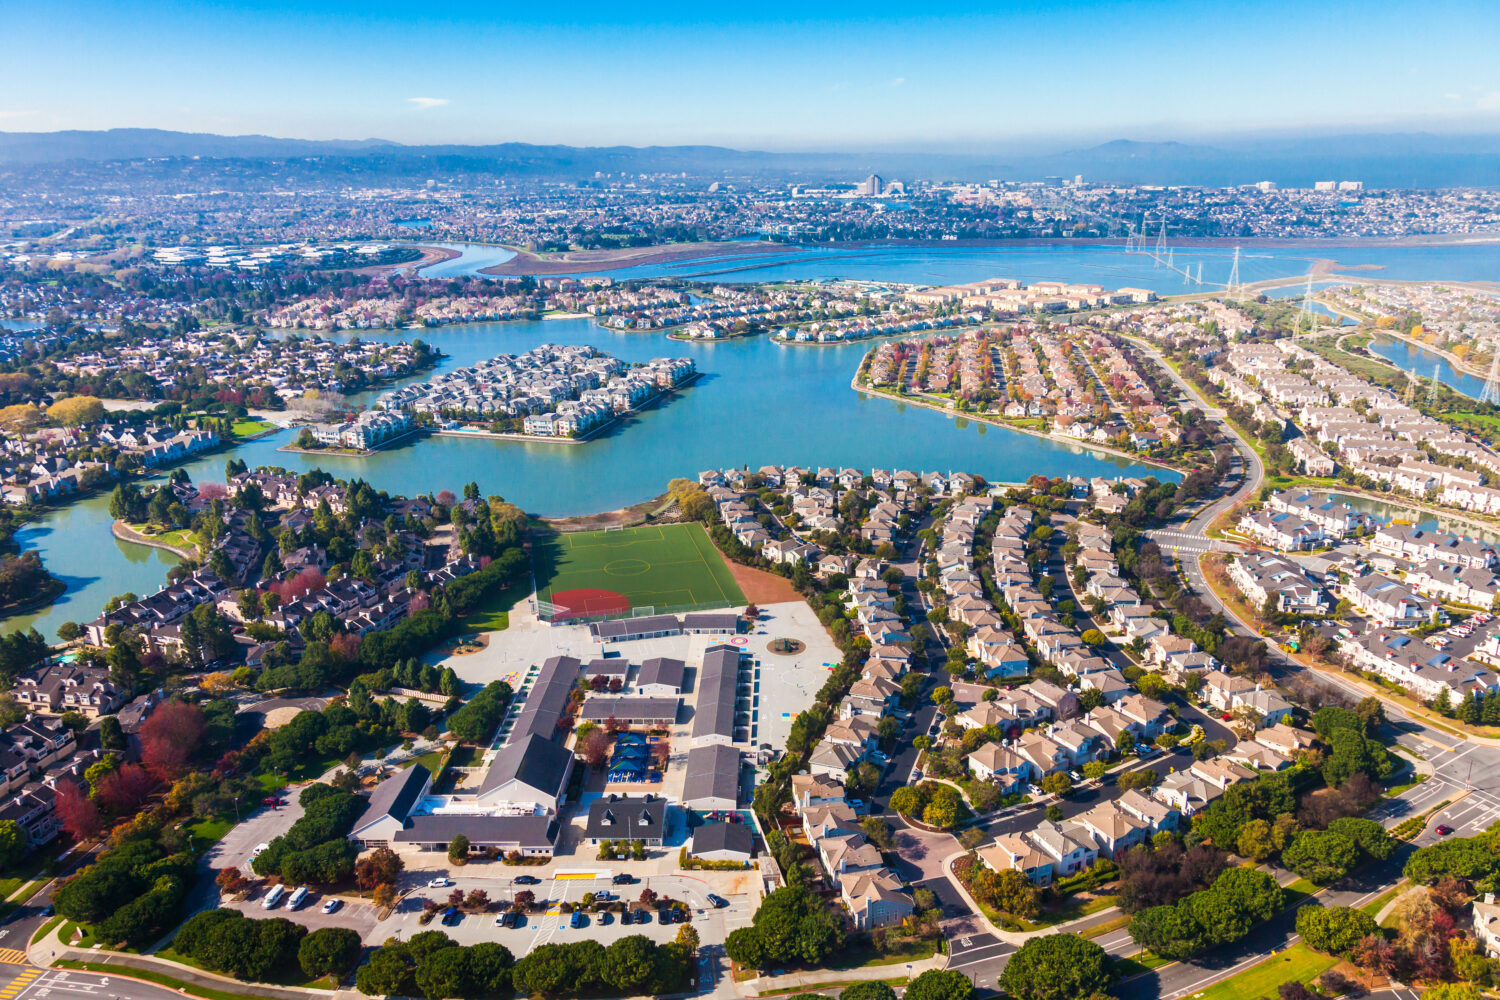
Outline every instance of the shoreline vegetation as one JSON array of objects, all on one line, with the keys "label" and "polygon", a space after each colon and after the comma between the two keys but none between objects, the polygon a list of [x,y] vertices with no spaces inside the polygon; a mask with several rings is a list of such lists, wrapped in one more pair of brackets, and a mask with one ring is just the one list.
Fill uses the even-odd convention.
[{"label": "shoreline vegetation", "polygon": [[1136,464],[1146,465],[1180,474],[1185,472],[1158,459],[1136,453],[1126,452],[1113,447],[1050,432],[1044,432],[1012,422],[1002,416],[959,411],[916,396],[898,394],[860,383],[860,375],[856,374],[850,384],[851,390],[864,394],[889,399],[896,402],[925,408],[951,417],[969,419],[1000,429],[1021,433],[1063,444],[1073,445],[1085,450],[1121,458]]},{"label": "shoreline vegetation", "polygon": [[160,537],[144,533],[133,527],[123,520],[116,519],[112,523],[111,532],[114,537],[122,541],[167,551],[183,559],[195,559],[199,556],[196,548],[190,550],[169,542]]}]

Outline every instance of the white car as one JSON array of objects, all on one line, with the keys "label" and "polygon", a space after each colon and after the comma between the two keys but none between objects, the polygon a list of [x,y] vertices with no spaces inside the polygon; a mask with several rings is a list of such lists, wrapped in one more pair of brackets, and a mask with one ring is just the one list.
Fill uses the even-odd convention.
[{"label": "white car", "polygon": [[445,877],[438,877],[429,881],[428,888],[444,888],[452,886],[454,884],[452,880]]},{"label": "white car", "polygon": [[250,857],[252,860],[269,848],[269,843],[260,843],[251,852]]}]

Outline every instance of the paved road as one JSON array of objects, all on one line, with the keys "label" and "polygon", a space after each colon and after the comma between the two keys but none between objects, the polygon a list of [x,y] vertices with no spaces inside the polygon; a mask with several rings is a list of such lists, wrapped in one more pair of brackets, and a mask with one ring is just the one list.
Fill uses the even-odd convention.
[{"label": "paved road", "polygon": [[165,1000],[182,997],[176,991],[148,983],[112,976],[64,970],[46,970],[34,967],[0,963],[0,995],[10,1000]]}]

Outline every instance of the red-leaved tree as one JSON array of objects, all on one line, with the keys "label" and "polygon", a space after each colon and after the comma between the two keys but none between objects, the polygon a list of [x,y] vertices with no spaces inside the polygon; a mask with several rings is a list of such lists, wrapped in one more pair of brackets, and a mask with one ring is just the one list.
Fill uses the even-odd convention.
[{"label": "red-leaved tree", "polygon": [[97,838],[105,829],[97,806],[82,788],[69,782],[58,782],[56,809],[59,820],[64,830],[78,842]]},{"label": "red-leaved tree", "polygon": [[142,761],[153,777],[163,782],[172,782],[182,775],[193,761],[201,746],[205,725],[202,713],[196,706],[176,701],[163,704],[152,713],[141,727]]},{"label": "red-leaved tree", "polygon": [[144,768],[135,764],[126,764],[105,776],[100,782],[95,793],[95,801],[108,809],[121,814],[139,809],[157,783]]}]

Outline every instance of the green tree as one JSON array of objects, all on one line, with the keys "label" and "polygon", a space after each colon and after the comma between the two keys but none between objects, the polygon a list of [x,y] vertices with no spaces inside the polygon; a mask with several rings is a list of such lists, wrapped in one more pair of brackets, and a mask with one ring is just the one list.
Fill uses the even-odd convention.
[{"label": "green tree", "polygon": [[1174,960],[1184,959],[1198,952],[1205,945],[1205,935],[1202,927],[1185,908],[1174,904],[1149,907],[1134,915],[1127,928],[1133,940],[1159,957]]},{"label": "green tree", "polygon": [[298,962],[305,974],[313,979],[329,974],[339,978],[353,968],[360,955],[362,946],[359,934],[349,928],[335,927],[325,927],[313,931],[303,938],[298,948]]},{"label": "green tree", "polygon": [[911,981],[906,990],[905,997],[909,1000],[971,1000],[974,994],[974,989],[967,977],[958,972],[943,970],[927,970]]},{"label": "green tree", "polygon": [[0,871],[10,871],[27,854],[27,841],[24,831],[15,820],[0,820]]},{"label": "green tree", "polygon": [[356,970],[356,986],[360,992],[370,997],[383,996],[412,996],[416,994],[415,971],[407,947],[389,938],[383,946],[375,950],[368,961]]},{"label": "green tree", "polygon": [[1343,877],[1359,863],[1360,853],[1354,841],[1343,835],[1331,831],[1307,831],[1300,833],[1282,853],[1282,861],[1289,868],[1318,885],[1327,885]]},{"label": "green tree", "polygon": [[[1017,1000],[1074,1000],[1104,989],[1110,981],[1110,961],[1102,946],[1072,934],[1052,934],[1029,939],[1013,954],[1000,978],[1000,988]],[[906,997],[912,997],[910,987]]]},{"label": "green tree", "polygon": [[1359,817],[1345,817],[1332,821],[1328,827],[1328,832],[1345,836],[1354,843],[1365,858],[1373,860],[1387,860],[1395,851],[1399,843],[1388,834],[1380,824],[1372,820]]},{"label": "green tree", "polygon": [[448,857],[450,861],[457,863],[467,859],[470,848],[469,838],[462,834],[456,834],[450,842],[448,849]]},{"label": "green tree", "polygon": [[1347,957],[1364,937],[1380,933],[1373,916],[1355,908],[1343,906],[1326,907],[1308,904],[1297,911],[1296,930],[1307,945],[1319,951],[1343,957]]},{"label": "green tree", "polygon": [[842,990],[839,996],[839,1000],[896,1000],[896,995],[889,985],[876,981],[869,981],[852,985]]}]

